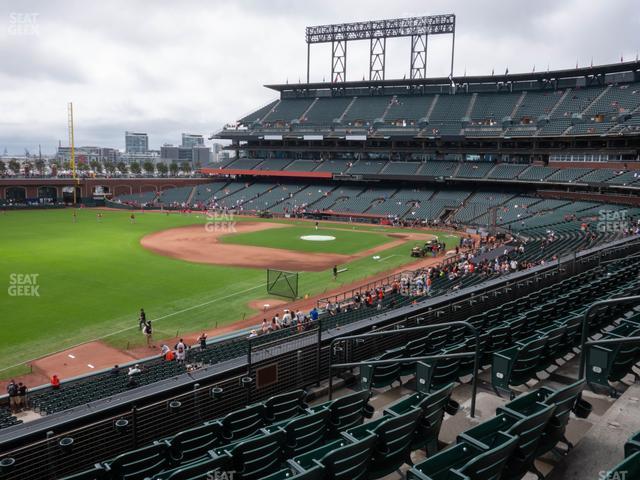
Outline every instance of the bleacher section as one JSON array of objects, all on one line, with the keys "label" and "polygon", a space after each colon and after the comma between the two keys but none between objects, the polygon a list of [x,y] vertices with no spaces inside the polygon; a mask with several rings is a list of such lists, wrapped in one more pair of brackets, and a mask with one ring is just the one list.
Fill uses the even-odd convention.
[{"label": "bleacher section", "polygon": [[272,103],[241,119],[240,124],[254,127],[259,119],[265,128],[300,128],[304,129],[361,128],[364,134],[370,128],[396,133],[405,129],[408,135],[420,128],[428,135],[466,135],[470,137],[512,137],[574,135],[592,135],[630,133],[640,123],[640,84],[636,82],[550,90],[531,89],[511,92],[450,93],[405,95],[363,95],[328,98],[286,98]]}]

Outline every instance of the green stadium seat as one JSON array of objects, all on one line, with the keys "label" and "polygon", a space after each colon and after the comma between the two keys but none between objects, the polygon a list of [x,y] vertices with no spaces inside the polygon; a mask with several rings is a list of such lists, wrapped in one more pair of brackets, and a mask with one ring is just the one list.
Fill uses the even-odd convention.
[{"label": "green stadium seat", "polygon": [[266,409],[265,416],[267,421],[271,423],[278,422],[292,418],[304,413],[306,408],[308,407],[304,400],[306,396],[305,390],[296,390],[271,397],[264,402]]},{"label": "green stadium seat", "polygon": [[539,369],[540,359],[548,339],[543,336],[522,341],[511,347],[493,354],[492,369],[492,385],[498,396],[502,392],[506,392],[513,397],[514,393],[511,391],[510,386],[514,386],[523,385],[532,378]]},{"label": "green stadium seat", "polygon": [[565,443],[570,450],[574,446],[566,439],[565,432],[570,419],[570,414],[578,401],[584,402],[581,398],[581,393],[585,385],[584,379],[557,390],[554,390],[544,387],[522,395],[501,407],[497,409],[496,414],[504,413],[511,416],[522,418],[532,415],[541,408],[539,404],[556,406],[551,419],[548,423],[536,451],[536,457],[554,449],[558,442]]},{"label": "green stadium seat", "polygon": [[117,480],[142,480],[173,467],[174,465],[171,458],[168,445],[164,443],[157,443],[145,447],[122,454],[104,464],[110,479]]},{"label": "green stadium seat", "polygon": [[413,465],[410,457],[420,419],[424,416],[421,408],[415,408],[400,415],[394,416],[383,416],[378,419],[349,430],[344,435],[356,441],[361,440],[372,434],[376,436],[370,468],[369,478],[381,478],[397,470],[404,464]]},{"label": "green stadium seat", "polygon": [[640,450],[640,432],[637,432],[626,442],[625,447],[625,456],[627,457],[636,452]]},{"label": "green stadium seat", "polygon": [[[364,364],[360,366],[360,375],[361,389],[368,390],[372,388],[382,388],[390,386],[396,381],[400,382],[400,377],[402,364],[399,362],[394,364],[376,365]],[[404,352],[404,348],[398,348],[386,352],[379,356],[372,360],[388,360],[402,357]]]},{"label": "green stadium seat", "polygon": [[[459,376],[460,358],[454,358],[445,357],[434,360],[429,360],[417,363],[416,372],[417,389],[426,393],[433,390],[437,390],[458,380]],[[464,343],[459,345],[442,350],[440,354],[453,354],[462,353],[466,350]]]},{"label": "green stadium seat", "polygon": [[542,435],[555,410],[555,405],[540,405],[540,410],[526,417],[522,418],[502,414],[488,420],[477,426],[465,431],[458,436],[458,443],[465,442],[489,451],[493,446],[498,432],[503,432],[517,437],[518,441],[516,447],[506,463],[502,476],[503,480],[519,480],[530,470],[535,459],[536,449]]},{"label": "green stadium seat", "polygon": [[[627,374],[632,373],[632,367],[637,363],[640,358],[640,344],[619,344],[617,345],[596,345],[592,346],[587,349],[586,367],[586,377],[589,385],[598,385],[604,387],[609,390],[612,395],[616,396],[617,392],[609,383],[622,380]],[[640,326],[633,322],[623,323],[623,324],[607,333],[604,338],[610,339],[640,336]]]},{"label": "green stadium seat", "polygon": [[162,473],[154,476],[152,480],[210,480],[221,477],[223,472],[229,471],[230,465],[230,458],[225,455],[220,455],[213,458],[209,458],[188,464]]},{"label": "green stadium seat", "polygon": [[330,435],[337,437],[339,433],[346,430],[362,424],[365,418],[370,418],[373,414],[373,408],[368,402],[371,394],[367,391],[359,391],[313,407],[311,411],[317,411],[323,409],[328,409],[330,413],[329,425]]},{"label": "green stadium seat", "polygon": [[486,451],[474,445],[463,442],[441,452],[417,464],[407,472],[407,479],[438,480],[500,480],[505,465],[518,443],[518,437],[499,432],[495,435],[493,447]]},{"label": "green stadium seat", "polygon": [[61,480],[108,480],[109,478],[106,470],[102,466],[98,465],[93,468],[79,473],[61,478]]},{"label": "green stadium seat", "polygon": [[624,480],[640,478],[640,451],[628,456],[621,462],[610,470],[603,476],[599,477],[603,480]]},{"label": "green stadium seat", "polygon": [[329,429],[330,409],[320,409],[314,412],[304,415],[266,427],[265,430],[270,432],[279,429],[283,430],[286,435],[286,441],[283,447],[287,458],[291,458],[302,454],[319,447],[325,443],[329,433]]},{"label": "green stadium seat", "polygon": [[310,469],[300,473],[296,473],[296,472],[290,469],[285,469],[263,478],[262,480],[321,480],[325,477],[323,475],[324,471],[322,466],[317,466]]},{"label": "green stadium seat", "polygon": [[384,411],[384,415],[399,416],[411,411],[416,408],[422,410],[422,415],[418,420],[418,425],[412,446],[412,450],[425,448],[430,456],[438,451],[438,439],[446,408],[450,401],[450,398],[454,388],[454,384],[452,383],[438,390],[427,394],[421,393],[416,393],[402,398],[388,405]]},{"label": "green stadium seat", "polygon": [[189,462],[207,456],[208,451],[220,445],[222,441],[222,425],[218,422],[208,422],[202,425],[186,430],[180,432],[170,439],[166,440],[170,448],[170,453],[174,461],[178,464]]},{"label": "green stadium seat", "polygon": [[369,469],[376,439],[376,435],[371,435],[353,443],[347,439],[337,440],[289,461],[290,466],[298,472],[302,473],[317,466],[323,466],[323,478],[327,480],[364,480],[369,478]]},{"label": "green stadium seat", "polygon": [[243,480],[258,480],[269,474],[273,473],[281,469],[285,459],[282,447],[286,439],[284,431],[280,430],[274,432],[268,433],[239,441],[214,450],[212,453],[212,457],[226,456],[230,457],[230,470],[234,472],[234,477]]},{"label": "green stadium seat", "polygon": [[266,417],[266,407],[259,403],[232,412],[228,414],[220,420],[222,428],[222,436],[224,441],[231,442],[253,435],[260,429],[267,424]]}]

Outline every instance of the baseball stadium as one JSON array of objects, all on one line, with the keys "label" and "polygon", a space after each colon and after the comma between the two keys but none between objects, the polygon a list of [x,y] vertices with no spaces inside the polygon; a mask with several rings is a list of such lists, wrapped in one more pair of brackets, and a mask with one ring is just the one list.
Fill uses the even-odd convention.
[{"label": "baseball stadium", "polygon": [[[0,306],[0,378],[6,395],[0,396],[0,480],[424,479],[441,480],[597,479],[640,480],[640,61],[523,73],[454,76],[456,14],[308,26],[306,82],[265,85],[274,99],[227,123],[210,137],[226,142],[229,160],[201,167],[193,176],[69,177],[0,177],[0,276],[9,282]],[[403,79],[387,79],[385,61],[387,40],[411,38],[410,68]],[[451,41],[449,76],[427,76],[427,41],[435,35]],[[369,44],[369,77],[347,81],[347,45],[357,41]],[[331,81],[312,83],[309,70],[312,46],[331,44]],[[18,381],[29,385],[28,395],[12,389]]]}]

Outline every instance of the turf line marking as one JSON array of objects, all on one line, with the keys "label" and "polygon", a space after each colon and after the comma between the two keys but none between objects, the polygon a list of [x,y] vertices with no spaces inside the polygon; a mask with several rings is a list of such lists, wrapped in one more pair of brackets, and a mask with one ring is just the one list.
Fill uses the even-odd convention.
[{"label": "turf line marking", "polygon": [[377,261],[381,262],[387,259],[398,256],[397,254],[394,254],[380,259]]},{"label": "turf line marking", "polygon": [[88,367],[92,369],[96,369],[95,368],[92,364],[87,364]]},{"label": "turf line marking", "polygon": [[70,354],[68,354],[68,357],[72,359],[75,359],[76,357],[74,355]]},{"label": "turf line marking", "polygon": [[[76,348],[87,343],[100,340],[129,330],[139,328],[137,325],[135,326],[129,327],[110,333],[106,335],[82,342],[47,354],[40,357],[30,359],[4,368],[0,368],[0,372],[21,366],[55,354],[63,352],[70,349]],[[268,284],[264,283],[259,285],[221,297],[216,298],[206,302],[196,305],[153,319],[154,322],[182,313],[213,303],[223,300],[260,288],[264,287]]]}]

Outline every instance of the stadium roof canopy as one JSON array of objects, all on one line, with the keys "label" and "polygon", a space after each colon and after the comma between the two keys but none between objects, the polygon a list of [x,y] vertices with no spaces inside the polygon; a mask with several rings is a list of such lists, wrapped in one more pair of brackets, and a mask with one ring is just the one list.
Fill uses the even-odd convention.
[{"label": "stadium roof canopy", "polygon": [[511,83],[536,81],[542,83],[552,82],[556,80],[575,78],[584,78],[594,80],[586,84],[595,83],[599,80],[604,81],[604,76],[619,73],[633,73],[640,74],[640,61],[631,61],[604,65],[539,72],[519,73],[508,73],[489,75],[442,77],[408,79],[349,81],[335,83],[325,82],[303,83],[268,84],[263,86],[279,92],[302,90],[314,90],[332,88],[345,89],[363,87],[396,87],[400,86],[415,87],[429,85],[458,84],[456,85],[487,83]]}]

